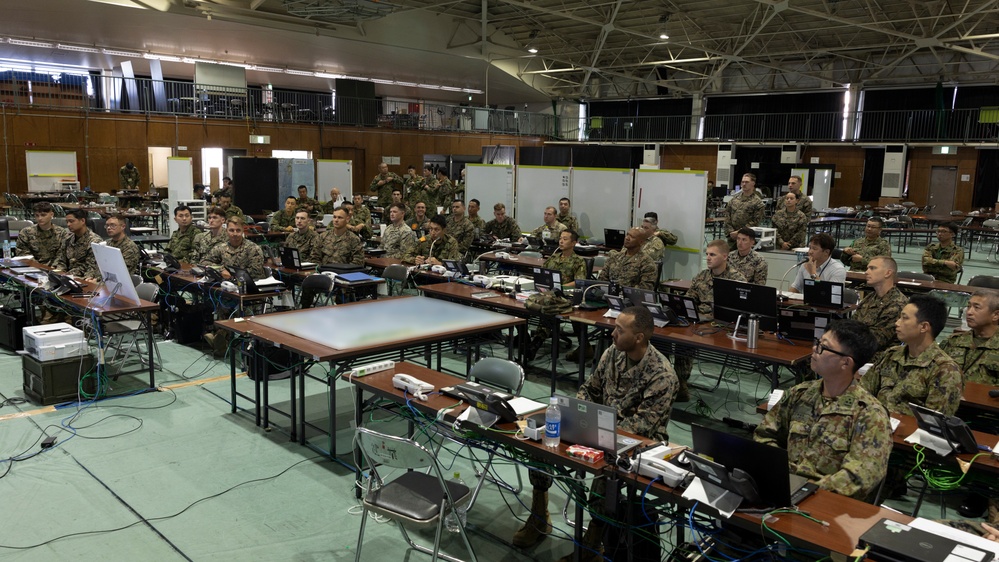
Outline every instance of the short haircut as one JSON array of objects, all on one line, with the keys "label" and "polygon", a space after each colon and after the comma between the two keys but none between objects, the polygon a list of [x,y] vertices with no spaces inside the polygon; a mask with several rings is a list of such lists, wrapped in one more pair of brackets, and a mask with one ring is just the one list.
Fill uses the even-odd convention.
[{"label": "short haircut", "polygon": [[579,239],[579,237],[578,233],[572,230],[568,229],[565,230],[561,232],[570,234],[571,240],[576,243]]},{"label": "short haircut", "polygon": [[232,198],[232,194],[230,191],[226,190],[221,190],[223,191],[218,192],[218,196],[220,199],[223,198],[227,198],[231,199]]},{"label": "short haircut", "polygon": [[393,194],[397,192],[401,194],[400,195],[402,194],[402,189],[398,187],[396,187],[392,189],[392,192]]},{"label": "short haircut", "polygon": [[87,217],[87,211],[80,209],[73,209],[65,211],[67,216],[71,216],[78,220],[86,221]]},{"label": "short haircut", "polygon": [[716,247],[722,250],[725,255],[729,254],[728,253],[728,248],[729,248],[728,244],[725,240],[717,239],[712,241],[707,244],[707,248]]},{"label": "short haircut", "polygon": [[176,217],[180,212],[185,211],[191,213],[191,209],[187,206],[182,204],[175,207],[174,212],[174,216]]},{"label": "short haircut", "polygon": [[737,232],[737,234],[741,234],[746,236],[750,238],[751,240],[756,241],[757,237],[756,231],[749,227],[741,227]]},{"label": "short haircut", "polygon": [[945,228],[949,230],[954,234],[958,234],[960,228],[958,224],[954,222],[945,222],[938,226]]},{"label": "short haircut", "polygon": [[222,207],[216,206],[212,206],[207,210],[207,215],[216,215],[225,218],[225,211],[220,208]]},{"label": "short haircut", "polygon": [[810,237],[809,244],[815,243],[823,250],[831,251],[835,249],[836,243],[832,236],[827,233],[818,233]]},{"label": "short haircut", "polygon": [[879,216],[870,216],[872,217],[868,217],[867,221],[870,222],[874,222],[880,225],[882,228],[884,224],[884,220]]},{"label": "short haircut", "polygon": [[303,208],[298,208],[295,213],[295,217],[299,214],[305,214],[307,218],[309,214],[309,212],[307,209]]},{"label": "short haircut", "polygon": [[297,203],[297,199],[295,196],[291,195],[287,196],[285,201],[287,202],[289,200],[295,200]]},{"label": "short haircut", "polygon": [[204,191],[206,187],[205,185],[199,183],[195,183],[193,189],[195,191]]},{"label": "short haircut", "polygon": [[987,288],[977,288],[971,297],[979,297],[985,300],[990,312],[994,312],[999,309],[999,291]]},{"label": "short haircut", "polygon": [[803,185],[804,183],[803,177],[800,175],[794,175],[790,177],[792,178],[790,179],[797,179],[799,183]]},{"label": "short haircut", "polygon": [[481,207],[481,204],[479,200],[475,198],[469,200],[469,204],[474,202],[477,205]]},{"label": "short haircut", "polygon": [[434,166],[431,164],[425,164],[423,168],[428,171],[433,172],[434,172]]},{"label": "short haircut", "polygon": [[792,195],[795,199],[800,199],[800,195],[798,191],[792,189],[788,191],[788,194]]},{"label": "short haircut", "polygon": [[752,180],[751,181],[755,182],[757,181],[757,177],[754,173],[748,172],[741,175],[744,177],[748,177]]},{"label": "short haircut", "polygon": [[405,213],[406,209],[404,204],[398,203],[394,203],[389,206],[390,210],[392,209],[396,209],[403,213]]},{"label": "short haircut", "polygon": [[45,201],[41,201],[33,204],[32,209],[34,213],[53,213],[54,211],[53,205],[49,202]]},{"label": "short haircut", "polygon": [[835,336],[838,343],[843,347],[842,351],[850,356],[854,362],[854,372],[870,361],[879,348],[876,339],[868,326],[859,321],[850,319],[834,321],[826,331]]},{"label": "short haircut", "polygon": [[436,224],[442,228],[442,230],[446,230],[447,224],[447,219],[442,214],[438,214],[433,217],[430,220],[431,223]]},{"label": "short haircut", "polygon": [[894,273],[898,271],[898,266],[897,261],[893,258],[889,256],[877,256],[868,261],[881,260],[885,263],[885,268],[890,270]]},{"label": "short haircut", "polygon": [[496,203],[493,208],[494,211],[498,211],[507,209],[504,203]]},{"label": "short haircut", "polygon": [[634,330],[645,335],[647,343],[654,331],[654,323],[652,315],[646,308],[637,306],[630,306],[621,311],[620,315],[629,315],[633,317],[634,321]]},{"label": "short haircut", "polygon": [[550,210],[554,213],[557,214],[557,210],[555,207],[551,206],[547,206],[544,210],[547,212],[549,210]]},{"label": "short haircut", "polygon": [[346,216],[350,216],[350,212],[349,209],[348,209],[343,206],[341,206],[333,211],[334,216],[338,211],[342,211]]},{"label": "short haircut", "polygon": [[223,183],[224,182],[227,181],[231,182],[232,181],[231,177],[226,176],[222,178]]},{"label": "short haircut", "polygon": [[643,219],[647,219],[651,222],[656,223],[658,222],[658,215],[655,211],[645,212]]},{"label": "short haircut", "polygon": [[237,225],[241,228],[245,228],[246,224],[245,220],[240,216],[235,216],[235,215],[227,220],[227,226]]},{"label": "short haircut", "polygon": [[418,167],[414,164],[411,164],[407,166],[407,170],[416,170],[417,168]]},{"label": "short haircut", "polygon": [[107,217],[104,224],[109,220],[113,219],[115,220],[124,227],[127,226],[127,220],[124,215],[119,213],[115,213]]},{"label": "short haircut", "polygon": [[338,208],[343,208],[349,213],[352,211],[353,207],[353,203],[349,200],[344,200]]},{"label": "short haircut", "polygon": [[565,201],[571,205],[571,202],[569,198],[567,197],[563,197],[559,199],[559,202],[564,201]]},{"label": "short haircut", "polygon": [[304,185],[299,185],[297,188],[297,190],[306,189],[307,192],[307,186],[303,184]]},{"label": "short haircut", "polygon": [[926,322],[930,324],[932,335],[934,339],[938,336],[945,326],[948,313],[948,309],[945,303],[941,300],[933,296],[926,294],[918,294],[911,297],[907,303],[916,306],[916,320],[921,323]]}]

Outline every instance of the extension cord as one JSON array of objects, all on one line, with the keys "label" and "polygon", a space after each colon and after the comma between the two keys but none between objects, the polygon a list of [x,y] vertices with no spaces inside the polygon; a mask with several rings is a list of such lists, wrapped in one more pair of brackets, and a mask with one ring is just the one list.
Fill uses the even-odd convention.
[{"label": "extension cord", "polygon": [[393,369],[395,365],[395,362],[391,360],[385,360],[364,365],[351,370],[349,377],[362,377],[377,372]]}]

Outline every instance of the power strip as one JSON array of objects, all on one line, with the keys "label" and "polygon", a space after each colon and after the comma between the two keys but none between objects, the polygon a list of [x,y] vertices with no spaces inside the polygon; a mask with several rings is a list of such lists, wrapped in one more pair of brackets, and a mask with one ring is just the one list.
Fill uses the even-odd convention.
[{"label": "power strip", "polygon": [[351,370],[350,377],[361,377],[378,372],[393,369],[395,365],[395,362],[391,360],[386,360],[384,361],[376,362],[361,366]]}]

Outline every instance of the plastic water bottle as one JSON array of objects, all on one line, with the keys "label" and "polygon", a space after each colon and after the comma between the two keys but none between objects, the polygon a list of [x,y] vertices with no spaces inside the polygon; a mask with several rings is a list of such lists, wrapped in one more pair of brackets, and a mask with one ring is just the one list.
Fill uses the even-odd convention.
[{"label": "plastic water bottle", "polygon": [[4,240],[3,245],[3,259],[7,260],[11,259],[11,253],[12,255],[10,240]]},{"label": "plastic water bottle", "polygon": [[560,443],[560,435],[561,413],[558,404],[557,396],[551,396],[549,405],[546,410],[545,415],[545,425],[544,446],[551,448],[557,448]]},{"label": "plastic water bottle", "polygon": [[[446,528],[449,532],[456,533],[460,532],[460,526],[465,526],[467,519],[466,507],[462,506],[446,514],[445,519],[445,524]],[[454,472],[453,477],[449,482],[464,485],[459,472]]]}]

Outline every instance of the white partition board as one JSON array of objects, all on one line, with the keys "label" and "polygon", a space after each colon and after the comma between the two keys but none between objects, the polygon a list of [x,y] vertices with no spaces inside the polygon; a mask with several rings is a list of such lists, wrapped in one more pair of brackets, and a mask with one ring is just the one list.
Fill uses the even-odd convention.
[{"label": "white partition board", "polygon": [[563,197],[570,197],[571,171],[568,167],[526,166],[518,166],[517,171],[516,211],[513,216],[524,231],[531,231],[544,223],[543,215],[545,207],[552,206],[558,209],[558,201]]},{"label": "white partition board", "polygon": [[667,247],[663,265],[663,278],[692,279],[702,268],[702,256],[705,224],[707,172],[703,171],[641,169],[635,172],[635,191],[634,224],[640,224],[645,213],[651,211],[658,213],[660,228],[667,229],[678,236],[678,245]]},{"label": "white partition board", "polygon": [[632,212],[633,169],[585,168],[573,168],[571,175],[571,193],[572,211],[577,217],[580,227],[580,236],[603,238],[604,228],[626,229],[633,224],[631,220]]},{"label": "white partition board", "polygon": [[177,230],[177,225],[173,219],[173,210],[179,200],[185,200],[190,199],[193,192],[193,167],[192,158],[188,157],[170,157],[167,162],[168,176],[168,200],[170,217],[168,220],[171,234]]},{"label": "white partition board", "polygon": [[513,165],[496,165],[469,163],[466,167],[466,177],[465,200],[476,199],[480,201],[480,216],[485,220],[491,220],[494,205],[499,202],[506,205],[507,213],[512,215],[514,208],[514,186],[515,170]]},{"label": "white partition board", "polygon": [[28,192],[47,192],[56,190],[55,183],[61,180],[78,181],[77,166],[77,156],[75,151],[39,151],[29,150],[25,151]]},{"label": "white partition board", "polygon": [[[300,159],[280,158],[278,162],[278,175],[279,181],[278,200],[275,204],[274,210],[280,210],[284,208],[284,201],[289,196],[297,197],[297,187],[304,184],[307,188],[307,193],[310,198],[315,190],[315,163],[309,159]],[[264,209],[269,208],[265,203]]]},{"label": "white partition board", "polygon": [[333,187],[337,187],[342,195],[347,201],[352,199],[352,160],[317,160],[316,163],[317,184],[319,188],[319,200],[324,202],[328,201],[330,191]]}]

